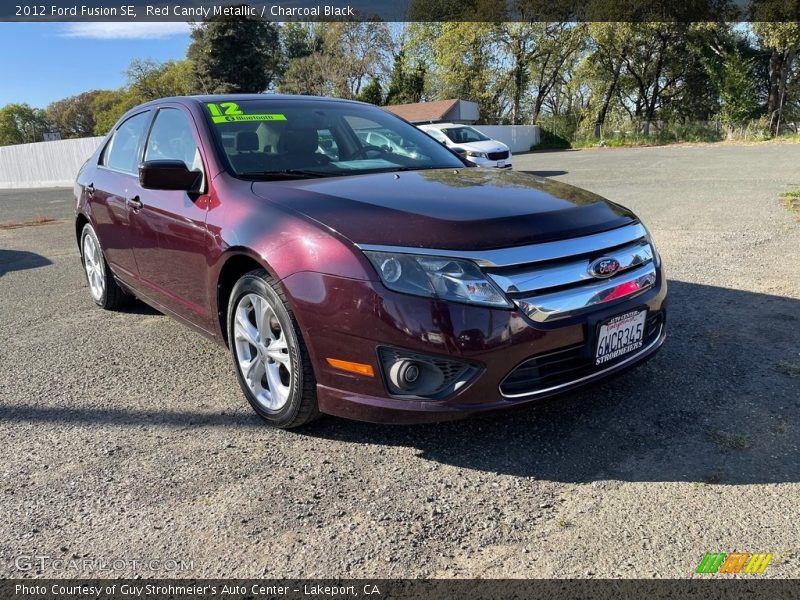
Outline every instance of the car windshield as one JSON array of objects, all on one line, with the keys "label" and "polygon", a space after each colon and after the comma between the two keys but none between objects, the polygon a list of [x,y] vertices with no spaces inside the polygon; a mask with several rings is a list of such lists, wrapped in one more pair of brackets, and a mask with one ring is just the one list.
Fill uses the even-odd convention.
[{"label": "car windshield", "polygon": [[470,127],[455,127],[443,129],[443,132],[453,143],[467,143],[491,140],[490,138]]},{"label": "car windshield", "polygon": [[268,179],[340,176],[377,172],[464,167],[463,163],[440,144],[422,132],[398,118],[375,107],[353,103],[308,100],[264,99],[250,100],[233,98],[204,104],[211,130],[226,158],[234,175],[244,179]]}]

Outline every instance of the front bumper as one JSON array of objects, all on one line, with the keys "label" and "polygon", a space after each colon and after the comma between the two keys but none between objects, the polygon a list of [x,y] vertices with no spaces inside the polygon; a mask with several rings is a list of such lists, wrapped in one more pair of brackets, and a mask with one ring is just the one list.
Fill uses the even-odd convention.
[{"label": "front bumper", "polygon": [[499,161],[486,158],[483,158],[466,156],[467,159],[479,167],[486,168],[494,168],[509,169],[513,166],[512,162],[514,158],[509,154],[508,158]]},{"label": "front bumper", "polygon": [[[656,284],[642,295],[601,305],[592,312],[547,323],[536,323],[518,310],[496,309],[442,301],[396,293],[388,290],[379,282],[352,280],[310,272],[296,273],[282,281],[302,330],[315,369],[319,407],[323,413],[372,422],[401,423],[436,421],[458,418],[474,413],[516,406],[566,392],[617,374],[653,356],[664,341],[666,284],[659,268]],[[659,329],[640,349],[609,364],[582,372],[579,377],[513,397],[505,396],[500,389],[501,384],[516,367],[534,357],[570,348],[588,347],[596,321],[641,308],[647,310],[649,316],[659,315]],[[391,395],[384,386],[377,350],[378,346],[388,346],[467,361],[479,367],[478,373],[468,384],[449,396],[434,400],[410,399]],[[340,371],[328,365],[326,358],[335,358],[372,365],[376,376],[368,377]]]}]

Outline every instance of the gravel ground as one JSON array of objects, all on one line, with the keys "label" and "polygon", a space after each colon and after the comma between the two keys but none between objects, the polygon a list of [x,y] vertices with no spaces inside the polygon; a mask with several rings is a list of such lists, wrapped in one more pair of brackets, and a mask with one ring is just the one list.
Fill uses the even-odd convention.
[{"label": "gravel ground", "polygon": [[[765,144],[700,146],[543,153],[515,157],[515,168],[581,185],[633,208],[650,226],[663,256],[670,281],[669,337],[659,356],[623,378],[535,407],[439,425],[389,427],[327,418],[295,433],[270,429],[253,415],[239,391],[226,352],[142,304],[111,314],[93,306],[79,265],[71,221],[71,190],[0,191],[0,222],[26,221],[43,214],[67,220],[48,225],[0,230],[0,437],[4,446],[0,478],[0,576],[80,576],[48,567],[19,573],[13,563],[21,553],[68,558],[185,560],[194,566],[178,576],[229,577],[690,577],[705,552],[771,552],[776,555],[763,577],[800,577],[800,263],[800,226],[778,201],[778,193],[800,185],[800,145]],[[129,566],[113,575],[171,576],[169,570],[137,571]]]}]

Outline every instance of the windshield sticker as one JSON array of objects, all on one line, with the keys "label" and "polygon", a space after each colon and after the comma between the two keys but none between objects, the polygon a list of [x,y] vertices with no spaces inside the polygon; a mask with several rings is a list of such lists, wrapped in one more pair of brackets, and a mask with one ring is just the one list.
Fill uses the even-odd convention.
[{"label": "windshield sticker", "polygon": [[212,117],[212,121],[216,124],[232,122],[251,121],[285,121],[286,117],[282,114],[268,113],[246,114],[239,108],[238,103],[230,102],[217,103],[208,103],[207,105]]}]

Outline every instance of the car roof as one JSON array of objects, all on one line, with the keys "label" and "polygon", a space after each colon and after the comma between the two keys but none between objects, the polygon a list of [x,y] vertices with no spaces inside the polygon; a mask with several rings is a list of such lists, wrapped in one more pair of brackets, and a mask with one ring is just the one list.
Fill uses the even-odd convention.
[{"label": "car roof", "polygon": [[341,99],[328,97],[284,94],[265,94],[258,93],[254,94],[220,94],[166,97],[157,99],[138,105],[143,107],[156,105],[169,102],[200,104],[209,103],[231,101],[249,101],[253,100],[270,101],[291,101],[300,102],[311,101],[333,103],[338,104],[342,103],[359,104],[367,106],[372,106],[372,105],[354,100]]}]

